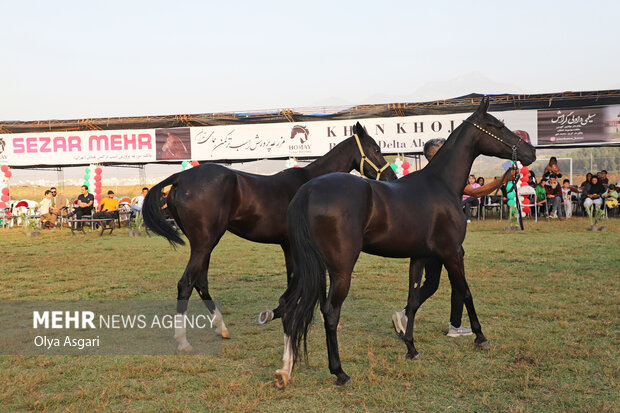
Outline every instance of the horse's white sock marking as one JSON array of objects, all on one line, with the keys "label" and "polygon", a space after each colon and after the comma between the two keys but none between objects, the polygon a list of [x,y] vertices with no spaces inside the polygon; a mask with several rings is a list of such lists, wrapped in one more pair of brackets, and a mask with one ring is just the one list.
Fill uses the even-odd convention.
[{"label": "horse's white sock marking", "polygon": [[178,350],[181,351],[187,350],[187,351],[191,350],[191,346],[186,337],[186,330],[184,326],[184,314],[178,312],[175,316],[175,332],[174,337],[178,343]]},{"label": "horse's white sock marking", "polygon": [[216,328],[216,334],[220,335],[224,338],[228,338],[229,337],[229,333],[226,326],[225,325],[222,314],[218,308],[217,307],[213,313],[212,313],[215,317],[215,318],[214,322],[217,327]]}]

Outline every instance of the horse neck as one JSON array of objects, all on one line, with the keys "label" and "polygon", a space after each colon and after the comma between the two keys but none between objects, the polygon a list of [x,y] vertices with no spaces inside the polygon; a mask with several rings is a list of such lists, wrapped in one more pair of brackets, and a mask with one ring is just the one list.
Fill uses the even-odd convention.
[{"label": "horse neck", "polygon": [[306,166],[304,169],[309,172],[311,179],[331,172],[348,172],[356,167],[355,159],[353,155],[354,151],[358,149],[353,147],[354,141],[350,138],[339,144],[323,156]]},{"label": "horse neck", "polygon": [[451,190],[456,196],[461,196],[471,170],[474,160],[480,153],[472,136],[472,132],[465,132],[465,128],[461,126],[459,130],[455,130],[453,134],[446,142],[442,148],[427,166],[428,172],[440,178]]}]

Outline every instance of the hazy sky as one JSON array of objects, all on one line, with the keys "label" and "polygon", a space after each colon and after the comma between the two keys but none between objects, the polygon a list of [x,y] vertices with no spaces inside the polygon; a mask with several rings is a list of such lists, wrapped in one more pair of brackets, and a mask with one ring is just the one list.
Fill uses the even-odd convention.
[{"label": "hazy sky", "polygon": [[71,1],[1,2],[0,120],[38,120],[140,115],[181,114],[395,101],[417,101],[458,96],[467,93],[536,93],[620,88],[620,56],[618,52],[620,1],[510,1],[365,2],[361,1],[262,2],[154,1],[121,1],[97,2]]}]

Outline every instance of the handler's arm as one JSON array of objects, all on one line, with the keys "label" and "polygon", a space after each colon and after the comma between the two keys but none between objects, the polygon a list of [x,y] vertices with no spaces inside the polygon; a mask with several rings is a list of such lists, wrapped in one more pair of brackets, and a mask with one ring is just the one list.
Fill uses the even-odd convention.
[{"label": "handler's arm", "polygon": [[469,196],[476,197],[480,197],[488,195],[492,193],[500,187],[501,185],[509,180],[514,179],[514,170],[509,174],[507,174],[503,181],[501,177],[483,186],[474,189],[471,185],[467,185],[464,190],[464,194]]}]

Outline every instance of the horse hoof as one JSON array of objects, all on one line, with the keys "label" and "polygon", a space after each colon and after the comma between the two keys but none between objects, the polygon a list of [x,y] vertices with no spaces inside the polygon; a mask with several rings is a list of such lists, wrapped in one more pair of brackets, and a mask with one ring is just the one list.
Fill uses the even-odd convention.
[{"label": "horse hoof", "polygon": [[282,370],[277,370],[274,375],[274,382],[277,388],[280,389],[284,389],[287,385],[289,381],[290,378],[288,373]]},{"label": "horse hoof", "polygon": [[260,325],[263,325],[273,320],[274,316],[274,315],[273,311],[272,311],[268,310],[270,311],[265,311],[260,313],[259,316],[258,321]]},{"label": "horse hoof", "polygon": [[335,383],[335,385],[340,386],[345,386],[353,383],[352,379],[349,376],[345,375],[342,377],[338,377]]},{"label": "horse hoof", "polygon": [[184,343],[186,344],[179,344],[178,347],[177,347],[180,352],[188,353],[193,351],[193,347],[188,343]]},{"label": "horse hoof", "polygon": [[340,331],[342,328],[341,324],[339,322],[337,326],[337,331]]},{"label": "horse hoof", "polygon": [[220,333],[221,337],[224,339],[229,339],[230,337],[229,333],[227,329],[223,329]]},{"label": "horse hoof", "polygon": [[488,341],[489,340],[485,340],[481,342],[474,341],[476,347],[480,349],[486,350],[490,349],[490,345]]},{"label": "horse hoof", "polygon": [[411,360],[421,360],[421,358],[420,354],[416,352],[417,353],[411,354],[413,353],[407,353],[406,358],[406,359]]}]

